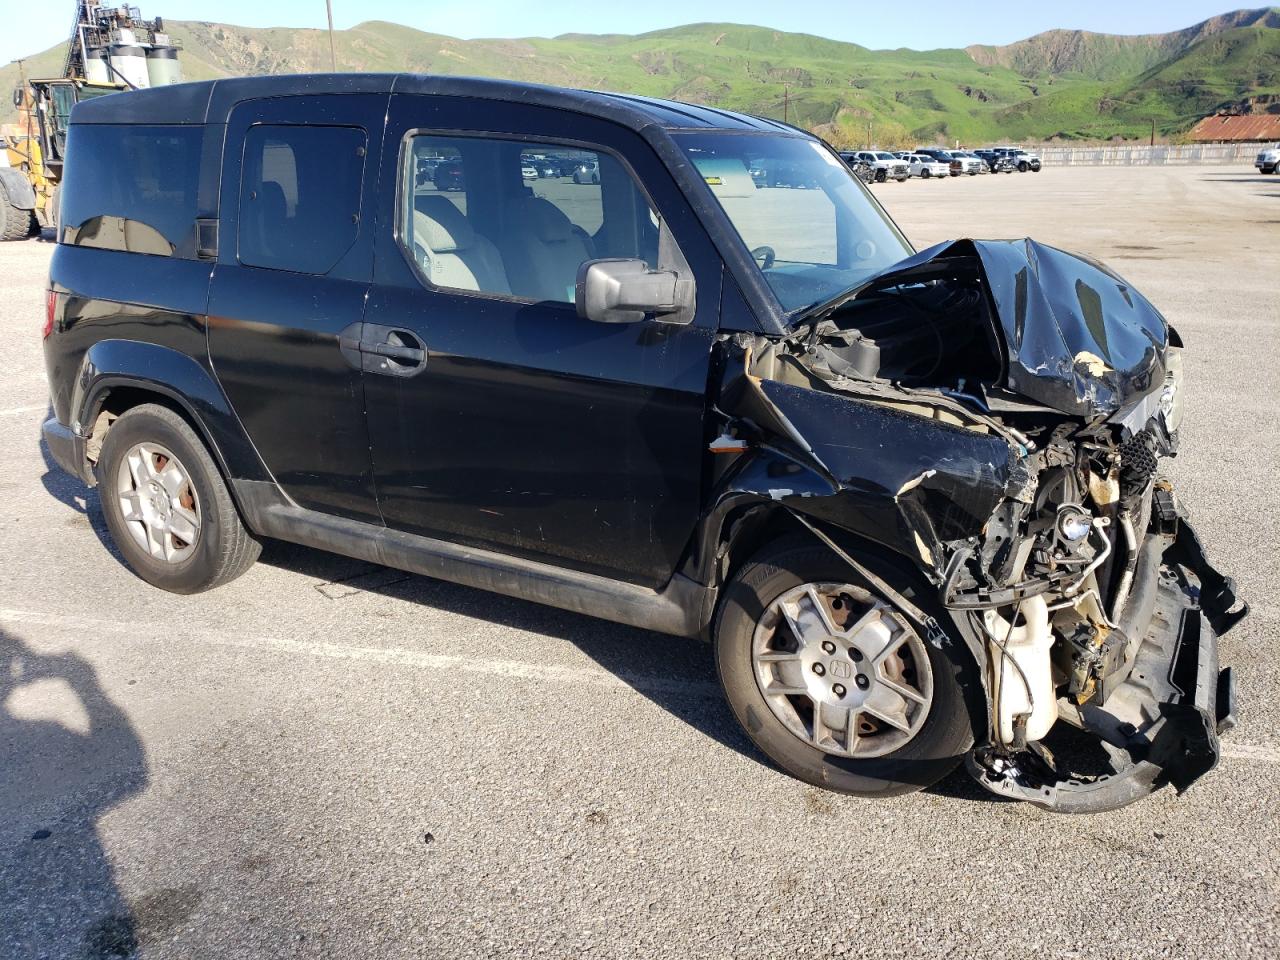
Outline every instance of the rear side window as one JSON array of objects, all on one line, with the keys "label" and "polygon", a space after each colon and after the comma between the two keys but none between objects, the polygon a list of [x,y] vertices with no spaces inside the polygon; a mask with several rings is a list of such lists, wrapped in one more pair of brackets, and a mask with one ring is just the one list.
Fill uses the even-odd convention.
[{"label": "rear side window", "polygon": [[62,242],[74,245],[152,255],[195,258],[195,235],[203,126],[75,125],[70,128],[67,167],[59,198]]},{"label": "rear side window", "polygon": [[256,125],[245,135],[238,226],[238,258],[243,264],[293,272],[320,275],[328,273],[354,243],[360,230],[361,196],[368,137],[362,128],[329,126]]}]

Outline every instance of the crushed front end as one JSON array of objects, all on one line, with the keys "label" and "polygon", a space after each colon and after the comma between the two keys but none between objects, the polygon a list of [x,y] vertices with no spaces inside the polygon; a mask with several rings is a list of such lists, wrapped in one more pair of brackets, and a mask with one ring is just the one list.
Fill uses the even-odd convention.
[{"label": "crushed front end", "polygon": [[[1234,724],[1231,672],[1218,667],[1217,638],[1248,612],[1237,600],[1233,583],[1211,567],[1169,481],[1159,474],[1159,458],[1174,451],[1163,412],[1134,433],[1112,423],[1082,431],[1054,430],[1044,444],[1028,454],[1028,485],[999,506],[980,535],[952,548],[943,582],[943,604],[970,623],[987,645],[992,716],[990,739],[969,757],[969,769],[984,786],[1000,794],[1063,812],[1094,812],[1122,806],[1169,782],[1181,791],[1216,765],[1219,734]],[[1059,720],[1095,737],[1102,754],[1085,758],[1054,754],[1044,740]]]},{"label": "crushed front end", "polygon": [[735,481],[739,496],[756,486],[810,524],[839,528],[910,558],[937,591],[937,599],[978,664],[987,701],[987,730],[966,760],[970,771],[988,790],[1057,811],[1094,812],[1121,807],[1168,783],[1180,792],[1216,765],[1219,735],[1235,723],[1231,672],[1218,667],[1217,639],[1248,613],[1232,582],[1212,567],[1161,464],[1176,452],[1182,405],[1181,341],[1159,313],[1121,278],[1095,262],[1029,241],[958,241],[921,252],[799,323],[788,338],[738,337],[741,377],[728,376],[723,403],[726,436],[763,452]]}]

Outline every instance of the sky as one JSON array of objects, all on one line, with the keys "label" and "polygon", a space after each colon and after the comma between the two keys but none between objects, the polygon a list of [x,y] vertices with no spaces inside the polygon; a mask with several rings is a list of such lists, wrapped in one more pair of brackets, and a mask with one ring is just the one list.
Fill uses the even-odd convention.
[{"label": "sky", "polygon": [[[1230,10],[1266,4],[1217,0],[1075,0],[1071,4],[1027,2],[977,4],[945,0],[927,5],[927,13],[902,0],[839,2],[835,0],[645,0],[641,3],[543,0],[332,0],[335,27],[341,29],[372,19],[388,20],[427,31],[465,38],[551,36],[566,33],[636,33],[699,21],[748,23],[825,36],[876,49],[962,47],[976,43],[1005,44],[1054,27],[1127,34],[1168,32]],[[180,20],[213,20],[246,26],[325,27],[325,0],[217,0],[129,0],[147,19],[159,16]],[[0,32],[0,64],[47,49],[67,37],[75,10],[75,0],[0,0],[0,22],[11,27]]]}]

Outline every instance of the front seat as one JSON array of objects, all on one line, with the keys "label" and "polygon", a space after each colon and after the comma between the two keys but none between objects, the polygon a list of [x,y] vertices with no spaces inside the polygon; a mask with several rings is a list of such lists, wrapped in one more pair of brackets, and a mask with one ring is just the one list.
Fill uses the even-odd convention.
[{"label": "front seat", "polygon": [[582,263],[595,257],[594,248],[590,237],[580,228],[576,227],[560,209],[546,199],[527,196],[516,205],[503,242],[504,257],[514,295],[542,301],[573,302],[578,270]]},{"label": "front seat", "polygon": [[414,201],[413,226],[413,243],[419,264],[432,285],[463,290],[510,294],[511,290],[501,256],[493,243],[475,231],[466,216],[448,198],[438,195],[418,195]]}]

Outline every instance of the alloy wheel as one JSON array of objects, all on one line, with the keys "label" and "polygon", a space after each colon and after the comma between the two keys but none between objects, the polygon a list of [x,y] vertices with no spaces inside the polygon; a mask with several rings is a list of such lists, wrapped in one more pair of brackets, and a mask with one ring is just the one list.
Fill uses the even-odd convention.
[{"label": "alloy wheel", "polygon": [[120,461],[116,478],[116,494],[126,528],[136,544],[155,559],[174,564],[180,563],[190,556],[200,538],[201,506],[189,473],[171,451],[158,443],[144,442],[132,446]]},{"label": "alloy wheel", "polygon": [[902,748],[917,735],[929,714],[934,688],[930,661],[921,638],[901,615],[866,590],[848,583],[804,583],[783,593],[771,603],[759,621],[751,642],[756,683],[774,715],[796,736],[825,753],[856,758],[880,757]]}]

